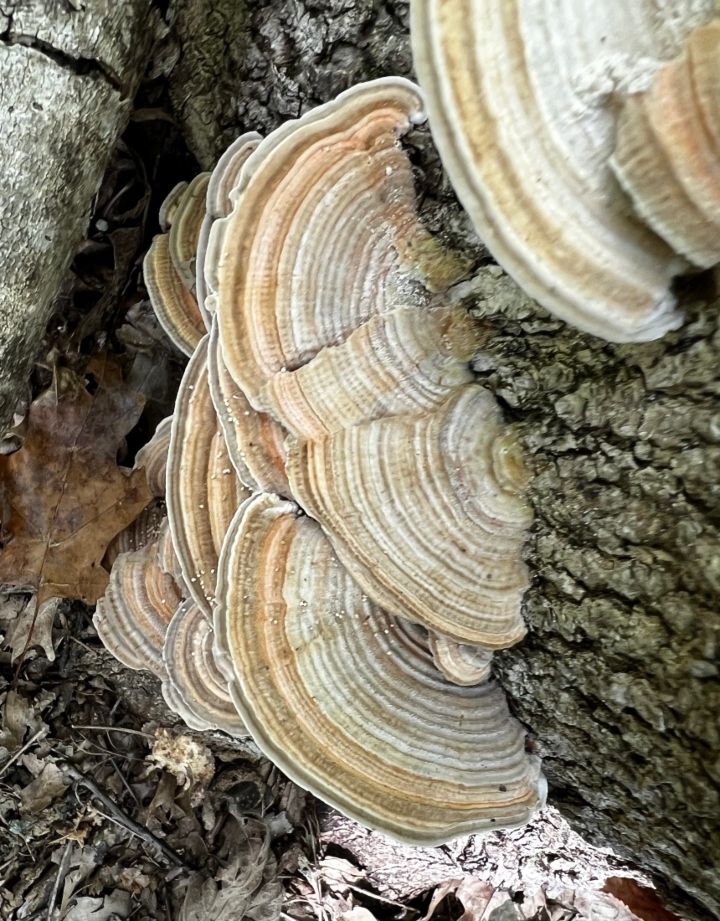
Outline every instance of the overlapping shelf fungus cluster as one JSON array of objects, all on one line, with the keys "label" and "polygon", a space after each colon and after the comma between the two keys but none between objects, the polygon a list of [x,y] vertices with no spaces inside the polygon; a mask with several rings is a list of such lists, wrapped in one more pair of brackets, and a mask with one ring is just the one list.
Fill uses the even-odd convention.
[{"label": "overlapping shelf fungus cluster", "polygon": [[433,844],[467,832],[523,824],[544,801],[545,787],[537,757],[525,751],[525,732],[509,713],[503,692],[489,677],[492,650],[510,646],[525,634],[520,604],[528,579],[520,554],[530,516],[523,498],[525,482],[521,456],[492,395],[474,381],[468,362],[477,348],[477,331],[463,310],[448,305],[444,292],[465,273],[460,260],[440,247],[417,220],[411,166],[399,138],[424,116],[420,91],[404,79],[387,78],[356,87],[267,136],[244,135],[229,149],[213,172],[170,194],[160,217],[169,231],[156,239],[145,263],[146,282],[159,317],[174,342],[190,356],[173,415],[139,456],[157,495],[166,497],[167,519],[133,537],[137,548],[118,554],[95,620],[103,641],[125,664],[161,675],[166,701],[193,727],[251,734],[260,748],[294,780],[364,824],[411,843]]}]

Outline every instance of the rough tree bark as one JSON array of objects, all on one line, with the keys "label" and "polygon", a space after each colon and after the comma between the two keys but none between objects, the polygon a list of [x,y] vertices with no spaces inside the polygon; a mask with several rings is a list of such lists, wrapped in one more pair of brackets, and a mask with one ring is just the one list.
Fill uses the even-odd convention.
[{"label": "rough tree bark", "polygon": [[[574,331],[544,313],[495,267],[485,266],[467,285],[467,304],[486,322],[486,342],[476,368],[521,431],[534,477],[530,495],[537,516],[526,555],[535,580],[527,598],[528,640],[498,657],[496,673],[544,759],[553,801],[590,841],[610,845],[651,872],[673,904],[695,919],[720,917],[720,683],[717,663],[720,639],[720,542],[717,529],[720,493],[720,336],[713,278],[703,277],[684,292],[687,325],[657,343],[617,347]],[[244,0],[181,0],[172,37],[171,97],[191,148],[206,169],[238,130],[267,130],[358,81],[391,72],[412,76],[407,27],[408,3],[401,0]],[[456,245],[478,249],[437,162],[427,135],[413,140],[424,217],[432,229]]]},{"label": "rough tree bark", "polygon": [[162,31],[162,20],[155,0],[88,0],[82,3],[42,0],[7,0],[0,4],[0,229],[3,257],[0,293],[0,430],[5,431],[20,391],[28,376],[61,283],[87,227],[93,197],[98,188],[113,146],[131,111],[132,99],[154,43]]},{"label": "rough tree bark", "polygon": [[[496,673],[544,759],[553,801],[589,840],[610,845],[651,872],[664,892],[687,917],[708,921],[720,915],[720,755],[718,645],[720,638],[720,541],[717,534],[720,487],[720,335],[712,276],[689,282],[682,296],[688,322],[658,343],[617,347],[574,331],[541,311],[483,255],[441,171],[427,132],[412,139],[424,219],[441,237],[474,253],[478,268],[464,289],[467,305],[483,318],[487,337],[476,368],[522,434],[534,477],[529,494],[537,516],[526,554],[535,581],[527,597],[528,639],[497,658]],[[178,0],[169,10],[175,26],[155,58],[155,72],[167,74],[176,116],[200,165],[206,169],[240,129],[268,130],[357,81],[389,73],[412,75],[407,30],[408,3],[403,0]],[[111,131],[107,105],[98,98],[84,119],[75,116],[91,152],[102,148]],[[79,76],[74,66],[60,75],[67,81],[82,80],[119,110],[122,102],[96,73]],[[50,178],[40,156],[24,167],[37,169],[35,187],[44,191]],[[55,245],[69,239],[54,226],[46,253],[64,267]],[[12,54],[43,57],[42,50],[0,47],[0,63]],[[44,270],[32,291],[48,292]]]}]

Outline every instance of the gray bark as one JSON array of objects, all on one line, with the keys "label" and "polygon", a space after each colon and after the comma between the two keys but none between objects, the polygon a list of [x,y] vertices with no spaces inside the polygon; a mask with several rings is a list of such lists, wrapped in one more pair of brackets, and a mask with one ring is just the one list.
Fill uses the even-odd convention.
[{"label": "gray bark", "polygon": [[[617,347],[576,332],[545,314],[497,270],[485,267],[469,286],[468,304],[487,322],[487,341],[477,369],[519,427],[535,477],[529,494],[537,516],[526,556],[535,581],[527,597],[528,639],[499,657],[496,672],[544,761],[553,801],[588,840],[610,846],[648,870],[671,902],[689,917],[703,920],[720,916],[720,683],[717,663],[720,634],[720,542],[717,529],[720,492],[720,335],[713,295],[697,287],[685,299],[688,323],[658,343]],[[356,82],[391,72],[412,76],[407,31],[407,2],[371,0],[247,0],[243,3],[181,0],[166,59],[177,62],[170,76],[171,94],[191,148],[205,168],[240,130],[268,130]],[[478,248],[425,136],[416,151],[423,214],[431,229],[457,244]]]},{"label": "gray bark", "polygon": [[0,431],[6,430],[19,393],[28,376],[60,285],[87,227],[92,202],[114,144],[129,115],[132,97],[161,28],[161,18],[152,0],[89,0],[82,4],[44,0],[5,0],[0,6],[0,162],[3,168],[0,183],[0,233],[2,240],[2,285],[0,289]]}]

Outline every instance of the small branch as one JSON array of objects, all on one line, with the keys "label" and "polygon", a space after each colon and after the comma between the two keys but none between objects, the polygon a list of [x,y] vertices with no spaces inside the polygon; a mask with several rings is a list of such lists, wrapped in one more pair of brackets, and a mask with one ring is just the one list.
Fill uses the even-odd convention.
[{"label": "small branch", "polygon": [[90,791],[109,811],[116,821],[137,836],[156,849],[160,851],[167,861],[178,867],[188,869],[182,858],[170,847],[146,828],[133,820],[122,811],[107,794],[103,791],[90,779],[69,764],[64,764],[63,768],[70,777]]},{"label": "small branch", "polygon": [[4,775],[11,765],[17,761],[29,748],[47,734],[48,730],[48,726],[37,731],[36,734],[14,755],[9,760],[0,770],[0,778]]}]

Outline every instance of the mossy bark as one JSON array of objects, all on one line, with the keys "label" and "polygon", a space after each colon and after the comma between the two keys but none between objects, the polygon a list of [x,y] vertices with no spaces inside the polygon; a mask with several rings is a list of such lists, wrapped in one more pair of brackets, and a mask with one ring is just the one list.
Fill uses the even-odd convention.
[{"label": "mossy bark", "polygon": [[61,283],[86,229],[92,202],[117,136],[127,120],[133,96],[161,27],[162,20],[153,0],[93,0],[84,4],[61,3],[49,4],[40,0],[9,0],[0,10],[0,231],[3,245],[2,280],[0,287],[0,434],[7,429],[19,393],[29,374]]}]

